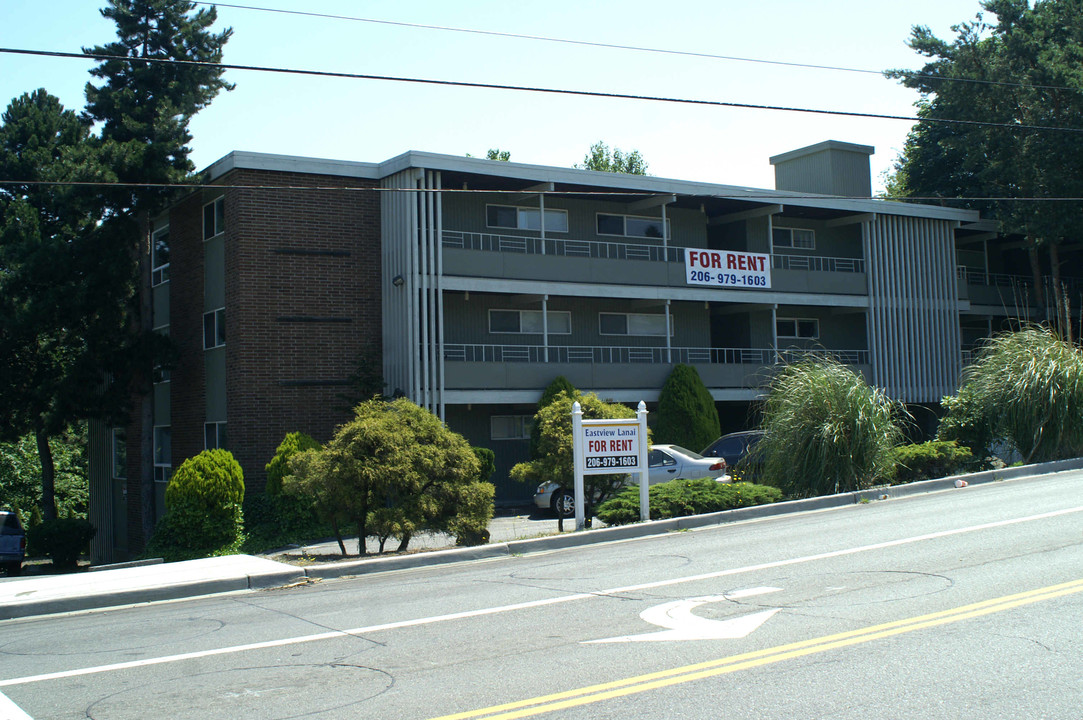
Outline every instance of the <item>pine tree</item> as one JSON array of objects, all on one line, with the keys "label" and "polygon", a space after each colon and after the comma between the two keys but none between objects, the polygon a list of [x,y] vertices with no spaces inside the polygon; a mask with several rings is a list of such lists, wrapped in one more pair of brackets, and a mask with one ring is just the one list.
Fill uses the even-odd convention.
[{"label": "pine tree", "polygon": [[[220,91],[232,89],[219,65],[224,46],[233,32],[230,28],[216,34],[210,30],[217,17],[215,8],[197,9],[197,3],[186,0],[109,0],[101,15],[116,22],[118,40],[106,45],[83,50],[89,55],[106,56],[90,73],[105,82],[98,86],[88,82],[86,116],[102,126],[101,136],[119,182],[138,184],[109,195],[110,211],[137,219],[138,231],[131,236],[128,247],[138,262],[138,323],[133,332],[143,336],[152,334],[150,262],[150,217],[164,208],[173,191],[167,187],[152,187],[148,184],[175,184],[190,181],[195,168],[190,159],[192,137],[187,126],[194,115],[207,106]],[[151,396],[154,361],[143,362],[136,389],[141,393],[140,418],[142,431],[140,464],[143,538],[150,538],[156,514],[153,474],[153,408]]]},{"label": "pine tree", "polygon": [[653,429],[655,442],[681,445],[697,452],[715,440],[720,435],[720,425],[714,400],[700,378],[694,367],[678,363],[673,369],[661,391]]}]

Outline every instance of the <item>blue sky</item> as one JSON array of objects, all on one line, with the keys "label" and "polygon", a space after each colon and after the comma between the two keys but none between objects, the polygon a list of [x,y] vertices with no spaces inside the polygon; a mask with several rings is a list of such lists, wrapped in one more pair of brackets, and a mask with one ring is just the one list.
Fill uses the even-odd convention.
[{"label": "blue sky", "polygon": [[[626,150],[639,149],[657,176],[758,187],[774,186],[769,156],[828,139],[873,145],[873,186],[898,154],[910,126],[907,122],[492,90],[426,86],[403,83],[229,71],[235,91],[221,95],[192,122],[194,161],[202,168],[234,149],[373,162],[413,149],[457,155],[483,155],[490,146],[510,151],[512,161],[567,166],[581,161],[588,147],[598,139]],[[219,7],[219,25],[235,32],[225,51],[226,63],[598,91],[912,116],[915,93],[877,75],[658,54]],[[905,45],[913,24],[929,25],[940,37],[952,37],[951,25],[971,19],[980,9],[977,0],[912,0],[902,3],[879,0],[790,1],[674,0],[664,3],[635,0],[551,0],[543,5],[491,0],[384,2],[369,0],[237,0],[237,4],[385,20],[780,61],[876,70],[920,67],[922,60]],[[0,0],[0,47],[71,51],[113,40],[114,26],[99,15],[97,0]],[[70,108],[80,109],[91,62],[0,54],[0,102],[43,86]]]}]

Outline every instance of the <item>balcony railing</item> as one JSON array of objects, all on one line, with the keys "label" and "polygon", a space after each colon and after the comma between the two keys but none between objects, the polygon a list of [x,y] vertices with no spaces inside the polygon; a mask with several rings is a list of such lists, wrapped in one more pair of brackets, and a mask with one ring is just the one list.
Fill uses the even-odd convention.
[{"label": "balcony railing", "polygon": [[767,348],[722,348],[662,347],[584,346],[499,345],[477,344],[444,344],[444,357],[446,361],[469,362],[493,362],[629,364],[633,363],[656,364],[682,363],[687,364],[743,364],[764,366],[782,362],[788,363],[816,355],[829,355],[845,365],[869,364],[869,350],[786,349],[778,350]]},{"label": "balcony railing", "polygon": [[966,284],[996,287],[1005,287],[1030,286],[1030,280],[1024,276],[996,273],[988,273],[963,266],[957,266],[958,278]]},{"label": "balcony railing", "polygon": [[[654,244],[574,240],[549,237],[545,238],[456,231],[443,231],[443,247],[494,252],[560,256],[599,259],[634,260],[653,262],[684,262],[684,247],[664,247]],[[865,272],[865,260],[858,258],[830,257],[802,255],[773,255],[773,265],[774,269],[858,273]]]},{"label": "balcony railing", "polygon": [[637,243],[606,242],[517,236],[455,231],[443,231],[443,247],[498,252],[604,259],[635,260],[655,262],[684,262],[684,248]]},{"label": "balcony railing", "polygon": [[775,254],[773,258],[773,268],[777,270],[804,270],[822,272],[837,272],[860,273],[865,272],[865,260],[858,258],[851,258],[799,255],[781,255]]}]

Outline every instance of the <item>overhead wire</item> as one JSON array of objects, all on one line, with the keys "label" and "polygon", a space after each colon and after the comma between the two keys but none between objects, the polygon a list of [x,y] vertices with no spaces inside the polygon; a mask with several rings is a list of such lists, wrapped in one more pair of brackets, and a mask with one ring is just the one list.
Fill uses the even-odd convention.
[{"label": "overhead wire", "polygon": [[[438,194],[492,194],[523,195],[524,189],[398,188],[345,186],[341,185],[272,185],[217,183],[152,183],[77,181],[0,180],[0,186],[71,187],[102,187],[124,189],[150,188],[198,190],[208,189],[225,190],[324,191]],[[892,202],[955,202],[960,201],[983,202],[1018,201],[1041,202],[1083,202],[1083,197],[939,196],[910,196],[904,197],[868,196],[856,196],[787,192],[748,188],[732,193],[721,192],[689,193],[690,196],[732,200],[775,202],[782,200],[874,200]],[[592,191],[580,190],[532,190],[531,195],[561,196],[650,197],[672,194],[667,192],[612,189]]]},{"label": "overhead wire", "polygon": [[[516,39],[598,48],[716,60],[730,61],[786,67],[854,73],[880,76],[889,71],[756,58],[623,44],[588,41],[537,35],[417,23],[304,11],[215,2],[195,2],[196,5],[215,6],[225,8],[375,24],[408,28],[481,35],[501,38]],[[1079,88],[1051,85],[1030,85],[1018,82],[959,77],[951,77],[902,69],[889,72],[900,72],[912,77],[952,82],[969,83],[1009,87],[1023,87],[1080,92]]]},{"label": "overhead wire", "polygon": [[218,68],[224,70],[249,71],[334,78],[368,80],[499,90],[609,99],[618,99],[757,110],[766,110],[857,118],[894,120],[915,123],[933,123],[959,126],[994,127],[1015,130],[1026,130],[1083,133],[1083,128],[1005,123],[983,121],[896,115],[838,110],[741,103],[726,101],[594,91],[463,81],[299,69],[294,68],[217,63],[167,58],[121,56],[87,52],[80,53],[12,48],[0,48],[0,53],[89,60],[160,64]]}]

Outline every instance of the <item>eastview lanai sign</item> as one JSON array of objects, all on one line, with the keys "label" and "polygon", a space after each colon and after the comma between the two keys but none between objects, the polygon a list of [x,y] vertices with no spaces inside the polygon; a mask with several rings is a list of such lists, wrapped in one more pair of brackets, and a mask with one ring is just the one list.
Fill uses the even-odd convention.
[{"label": "eastview lanai sign", "polygon": [[637,474],[639,479],[641,520],[649,519],[649,498],[647,414],[645,403],[641,401],[638,406],[637,417],[633,419],[611,419],[583,420],[580,403],[576,402],[572,406],[574,485],[576,530],[581,530],[585,528],[584,475],[626,473]]}]

